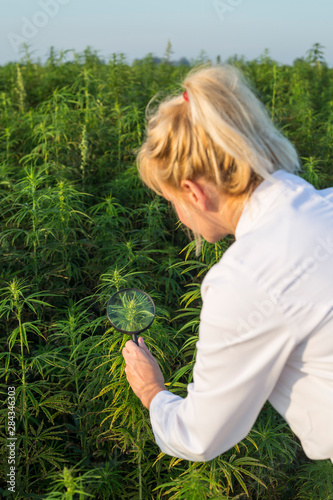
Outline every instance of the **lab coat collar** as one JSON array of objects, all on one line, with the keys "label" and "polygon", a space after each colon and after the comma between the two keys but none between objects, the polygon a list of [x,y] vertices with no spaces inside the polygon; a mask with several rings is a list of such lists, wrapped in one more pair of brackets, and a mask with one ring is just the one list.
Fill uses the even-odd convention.
[{"label": "lab coat collar", "polygon": [[254,191],[244,207],[236,228],[235,235],[236,240],[251,230],[262,214],[266,213],[278,197],[293,183],[298,179],[298,177],[285,171],[280,169],[271,174],[271,179],[262,181]]}]

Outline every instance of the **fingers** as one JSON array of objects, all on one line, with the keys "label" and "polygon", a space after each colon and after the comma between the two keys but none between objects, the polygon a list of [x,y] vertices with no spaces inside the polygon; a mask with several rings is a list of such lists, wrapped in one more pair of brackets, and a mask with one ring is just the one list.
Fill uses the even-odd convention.
[{"label": "fingers", "polygon": [[139,346],[140,348],[148,354],[151,354],[149,350],[145,344],[144,339],[141,337],[140,336],[138,340]]},{"label": "fingers", "polygon": [[124,348],[125,348],[130,352],[132,352],[138,349],[138,345],[132,340],[128,340],[126,343]]},{"label": "fingers", "polygon": [[128,340],[125,345],[123,349],[123,352],[126,351],[130,353],[138,352],[137,351],[138,348],[143,350],[144,351],[148,354],[151,354],[149,350],[145,344],[143,338],[141,337],[139,337],[138,341],[138,345],[134,342],[132,340]]},{"label": "fingers", "polygon": [[126,359],[127,356],[131,356],[136,355],[139,348],[132,340],[128,340],[130,341],[127,341],[123,349],[122,350],[123,357]]},{"label": "fingers", "polygon": [[122,351],[122,353],[126,363],[132,361],[132,363],[135,359],[142,358],[147,358],[156,362],[154,357],[146,346],[142,337],[138,339],[139,346],[135,344],[132,340],[127,341]]}]

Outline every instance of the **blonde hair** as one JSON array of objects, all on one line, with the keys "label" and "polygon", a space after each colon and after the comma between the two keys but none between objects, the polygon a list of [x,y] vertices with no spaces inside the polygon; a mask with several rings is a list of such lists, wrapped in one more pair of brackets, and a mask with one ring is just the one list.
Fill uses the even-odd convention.
[{"label": "blonde hair", "polygon": [[214,66],[194,69],[188,74],[184,82],[189,101],[187,102],[182,95],[165,99],[148,119],[147,136],[137,155],[137,163],[140,176],[145,184],[161,195],[161,184],[178,191],[182,180],[202,178],[212,182],[218,189],[237,199],[247,199],[258,184],[264,179],[268,179],[275,170],[282,169],[294,173],[300,166],[298,155],[293,145],[273,124],[265,107],[256,96],[250,85],[238,69],[229,65]]}]

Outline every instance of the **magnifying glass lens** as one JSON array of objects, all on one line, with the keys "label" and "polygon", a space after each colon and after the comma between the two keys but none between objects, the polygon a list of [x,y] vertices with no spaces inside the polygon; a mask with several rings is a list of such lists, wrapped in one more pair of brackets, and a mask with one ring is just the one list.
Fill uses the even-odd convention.
[{"label": "magnifying glass lens", "polygon": [[123,333],[135,335],[135,339],[137,334],[147,329],[152,323],[155,317],[155,305],[152,299],[147,293],[137,289],[130,288],[119,291],[112,295],[107,304],[107,315],[113,327]]}]

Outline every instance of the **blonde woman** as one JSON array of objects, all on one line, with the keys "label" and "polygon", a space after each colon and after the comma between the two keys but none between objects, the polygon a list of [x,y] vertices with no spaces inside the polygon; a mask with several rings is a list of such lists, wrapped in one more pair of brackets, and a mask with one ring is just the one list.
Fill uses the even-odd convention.
[{"label": "blonde woman", "polygon": [[211,244],[232,233],[236,240],[205,276],[201,287],[202,307],[193,380],[184,399],[166,390],[160,367],[140,338],[138,347],[133,341],[127,342],[123,352],[126,363],[126,375],[132,389],[150,411],[151,422],[157,444],[166,454],[194,461],[209,460],[231,448],[248,434],[267,399],[286,420],[301,442],[306,455],[313,459],[333,459],[333,189],[318,190],[297,175],[299,160],[294,147],[273,125],[267,113],[238,70],[228,65],[195,70],[186,77],[184,94],[164,101],[149,121],[146,140],[138,153],[138,165],[141,178],[152,189],[172,202],[180,220],[195,233],[197,242],[202,235]]}]

